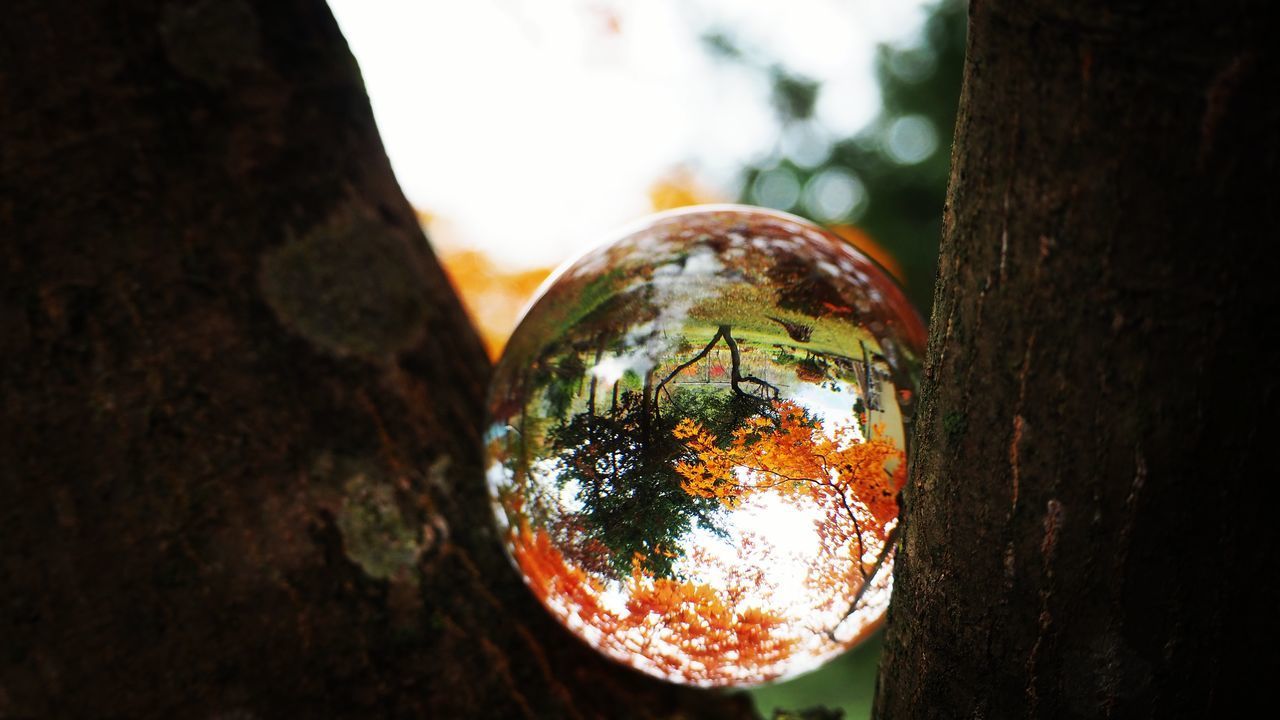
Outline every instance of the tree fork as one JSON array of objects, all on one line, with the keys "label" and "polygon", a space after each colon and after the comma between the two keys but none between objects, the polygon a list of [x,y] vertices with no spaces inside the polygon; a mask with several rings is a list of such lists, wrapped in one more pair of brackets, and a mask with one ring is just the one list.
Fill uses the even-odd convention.
[{"label": "tree fork", "polygon": [[325,5],[318,0],[200,1],[15,0],[0,27],[0,215],[6,276],[0,304],[0,392],[5,410],[0,436],[0,716],[65,717],[749,717],[746,699],[674,688],[603,661],[538,608],[498,549],[478,463],[488,361],[391,174],[354,61]]},{"label": "tree fork", "polygon": [[1275,632],[1275,457],[1263,425],[1277,413],[1274,243],[1280,232],[1273,199],[1280,170],[1280,75],[1265,2],[1194,2],[1150,8],[1094,2],[984,0],[971,5],[968,51],[925,379],[876,706],[878,718],[1224,717],[1266,693]]}]

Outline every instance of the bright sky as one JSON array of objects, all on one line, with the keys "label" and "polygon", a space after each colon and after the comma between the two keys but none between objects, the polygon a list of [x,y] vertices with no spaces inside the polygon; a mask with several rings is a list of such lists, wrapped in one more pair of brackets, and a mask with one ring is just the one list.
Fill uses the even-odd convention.
[{"label": "bright sky", "polygon": [[650,210],[648,189],[682,165],[723,199],[733,199],[735,171],[780,142],[763,75],[711,57],[698,39],[710,30],[726,30],[743,48],[824,83],[814,131],[840,137],[860,129],[878,112],[878,93],[872,71],[876,43],[902,41],[919,32],[924,0],[648,0],[626,3],[616,0],[329,0],[360,65],[384,143],[408,200],[434,217],[430,231],[436,245],[482,249],[512,267],[551,265]]}]

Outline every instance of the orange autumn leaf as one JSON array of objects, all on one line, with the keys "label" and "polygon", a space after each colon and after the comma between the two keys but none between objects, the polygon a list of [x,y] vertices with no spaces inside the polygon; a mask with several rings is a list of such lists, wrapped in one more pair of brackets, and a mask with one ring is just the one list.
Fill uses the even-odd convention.
[{"label": "orange autumn leaf", "polygon": [[568,623],[582,622],[600,632],[596,644],[605,652],[628,662],[638,655],[670,675],[696,682],[743,680],[743,668],[755,668],[758,674],[744,679],[769,679],[767,668],[779,664],[789,656],[797,640],[778,613],[752,606],[738,607],[709,585],[669,578],[657,578],[645,570],[642,558],[637,558],[625,586],[627,600],[624,608],[608,608],[603,599],[606,589],[600,581],[565,559],[546,532],[525,526],[513,533],[512,544],[515,557],[534,592]]},{"label": "orange autumn leaf", "polygon": [[870,428],[870,438],[863,439],[851,426],[826,430],[821,422],[790,401],[774,401],[775,417],[753,417],[735,429],[729,443],[719,443],[717,437],[690,419],[678,424],[673,434],[684,444],[689,456],[676,464],[685,493],[718,500],[727,508],[735,508],[753,494],[768,492],[813,503],[822,509],[824,520],[817,529],[827,551],[848,554],[849,576],[829,579],[843,584],[854,594],[867,580],[878,555],[872,550],[884,548],[888,525],[898,516],[897,496],[906,478],[905,455],[878,425]]},{"label": "orange autumn leaf", "polygon": [[439,260],[479,333],[492,360],[497,358],[519,319],[520,312],[552,270],[543,267],[520,270],[507,269],[494,262],[486,253],[474,250],[442,251]]},{"label": "orange autumn leaf", "polygon": [[651,208],[654,212],[701,204],[723,202],[724,198],[700,184],[691,172],[685,167],[676,167],[650,185],[648,193]]}]

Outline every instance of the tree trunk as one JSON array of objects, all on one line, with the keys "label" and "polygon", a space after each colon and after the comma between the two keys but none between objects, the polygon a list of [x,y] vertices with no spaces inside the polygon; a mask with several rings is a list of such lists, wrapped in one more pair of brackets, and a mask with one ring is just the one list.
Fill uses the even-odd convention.
[{"label": "tree trunk", "polygon": [[1274,203],[1280,168],[1280,75],[1267,2],[1197,2],[1146,7],[1138,3],[984,0],[971,5],[969,46],[915,455],[876,704],[878,718],[1229,717],[1236,706],[1269,694],[1276,610],[1274,484],[1276,464],[1263,423],[1277,414],[1276,264],[1269,251],[1280,234]]},{"label": "tree trunk", "polygon": [[[391,175],[354,62],[320,0],[201,1],[15,0],[0,24],[0,213],[5,271],[0,317],[4,416],[0,450],[0,716],[346,717],[744,717],[750,710],[743,698],[675,689],[605,662],[559,627],[535,602],[499,552],[478,464],[488,362]],[[466,112],[465,97],[440,112]]]}]

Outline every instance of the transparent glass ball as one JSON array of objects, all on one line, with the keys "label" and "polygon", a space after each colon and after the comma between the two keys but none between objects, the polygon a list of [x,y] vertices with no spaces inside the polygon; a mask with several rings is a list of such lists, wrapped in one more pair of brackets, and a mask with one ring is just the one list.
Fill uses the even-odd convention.
[{"label": "transparent glass ball", "polygon": [[544,287],[510,340],[494,374],[488,409],[487,477],[502,537],[517,568],[538,598],[568,629],[607,656],[665,680],[702,686],[753,685],[810,670],[866,638],[882,621],[889,598],[899,491],[907,476],[910,428],[925,336],[921,321],[891,278],[852,246],[803,219],[773,211],[723,204],[662,213],[562,267]]}]

